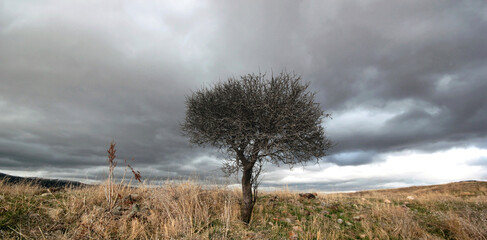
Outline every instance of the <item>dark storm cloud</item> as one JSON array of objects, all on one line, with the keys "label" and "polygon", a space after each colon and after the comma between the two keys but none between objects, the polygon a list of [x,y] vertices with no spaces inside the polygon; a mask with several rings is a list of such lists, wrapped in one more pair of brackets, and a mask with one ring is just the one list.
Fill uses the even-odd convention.
[{"label": "dark storm cloud", "polygon": [[84,170],[92,167],[100,169],[105,165],[105,154],[110,140],[116,140],[120,159],[136,159],[134,164],[150,175],[171,177],[188,176],[196,172],[203,176],[214,176],[219,169],[219,157],[212,148],[191,147],[180,133],[179,124],[183,119],[185,95],[211,82],[252,72],[278,72],[284,69],[297,71],[311,86],[324,109],[334,115],[325,122],[331,138],[337,145],[326,161],[342,166],[364,165],[384,160],[378,154],[407,149],[431,151],[464,146],[485,147],[487,114],[487,40],[487,4],[482,1],[329,1],[204,2],[198,1],[188,3],[155,2],[142,4],[131,2],[105,1],[99,4],[82,1],[53,1],[34,3],[27,1],[2,1],[0,5],[0,119],[0,170],[52,170],[63,176],[65,170],[79,177],[100,176],[98,169],[91,175]]},{"label": "dark storm cloud", "polygon": [[[140,165],[156,165],[163,169],[165,165],[183,165],[195,157],[208,151],[194,151],[180,134],[179,123],[184,115],[184,95],[189,93],[191,82],[202,82],[190,73],[199,66],[186,66],[183,52],[178,51],[180,39],[170,39],[163,34],[159,35],[139,29],[130,19],[130,14],[111,4],[102,10],[94,11],[97,6],[81,4],[38,5],[7,2],[3,4],[2,25],[0,52],[2,88],[0,92],[0,107],[7,112],[0,131],[0,159],[2,168],[13,169],[59,168],[99,166],[105,165],[106,149],[110,140],[115,139],[118,143],[118,157],[127,159],[135,158]],[[151,37],[153,42],[146,40],[142,36]],[[169,36],[179,37],[177,32]]]},{"label": "dark storm cloud", "polygon": [[[395,151],[410,148],[432,149],[436,146],[449,147],[465,143],[479,145],[487,134],[487,130],[483,123],[486,119],[487,101],[483,95],[487,88],[486,73],[487,45],[487,29],[486,4],[481,1],[456,2],[416,1],[401,2],[387,1],[371,1],[361,2],[337,1],[324,3],[308,2],[268,2],[264,5],[250,4],[245,3],[237,6],[233,3],[219,4],[222,13],[218,14],[221,32],[216,36],[214,51],[219,63],[239,73],[253,71],[257,68],[279,70],[283,68],[291,68],[302,74],[304,79],[311,81],[324,108],[336,116],[362,109],[374,108],[379,112],[388,112],[393,115],[373,131],[343,136],[341,129],[333,129],[335,142],[339,143],[335,151]],[[361,125],[360,119],[356,119],[351,125]],[[397,109],[387,109],[390,105]]]},{"label": "dark storm cloud", "polygon": [[[487,42],[487,24],[484,10],[486,5],[479,2],[396,2],[388,1],[362,6],[345,4],[339,9],[350,17],[343,17],[328,25],[330,29],[321,41],[316,41],[312,47],[323,50],[314,58],[322,62],[322,69],[316,69],[314,77],[317,87],[323,89],[323,103],[332,111],[353,111],[358,108],[386,108],[388,104],[396,103],[398,108],[405,108],[400,112],[390,111],[397,114],[384,122],[376,131],[356,135],[352,138],[336,137],[336,141],[343,143],[337,147],[344,150],[356,148],[379,151],[399,150],[406,148],[418,148],[441,141],[451,142],[451,146],[456,146],[459,135],[462,141],[471,141],[474,145],[476,139],[486,137],[487,129],[482,123],[486,120],[487,100],[483,96],[487,86],[486,76]],[[358,118],[354,124],[361,124]]]}]

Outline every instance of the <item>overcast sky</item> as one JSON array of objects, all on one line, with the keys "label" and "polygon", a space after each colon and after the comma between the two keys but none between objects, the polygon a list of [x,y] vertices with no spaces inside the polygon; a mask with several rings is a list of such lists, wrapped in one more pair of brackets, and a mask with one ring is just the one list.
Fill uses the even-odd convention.
[{"label": "overcast sky", "polygon": [[119,167],[125,158],[147,178],[186,178],[196,175],[201,178],[220,177],[221,157],[214,149],[191,146],[178,128],[185,114],[185,96],[202,87],[232,77],[254,72],[294,71],[311,83],[310,90],[318,92],[316,96],[323,109],[334,117],[324,122],[329,138],[338,145],[319,164],[293,168],[267,166],[264,178],[264,185],[338,191],[431,184],[474,179],[487,181],[487,1],[391,1],[387,0],[353,1],[112,1],[36,1],[0,0],[0,171],[15,175],[84,180],[103,180],[106,176],[106,149],[113,138],[117,143]]}]

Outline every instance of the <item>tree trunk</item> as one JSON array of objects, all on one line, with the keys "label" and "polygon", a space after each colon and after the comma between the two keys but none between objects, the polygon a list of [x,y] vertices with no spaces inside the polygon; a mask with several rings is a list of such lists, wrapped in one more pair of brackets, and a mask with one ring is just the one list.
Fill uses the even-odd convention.
[{"label": "tree trunk", "polygon": [[245,166],[243,171],[242,180],[242,187],[243,201],[241,209],[241,215],[242,221],[248,224],[250,221],[254,204],[252,194],[252,187],[251,183],[252,171],[252,167]]}]

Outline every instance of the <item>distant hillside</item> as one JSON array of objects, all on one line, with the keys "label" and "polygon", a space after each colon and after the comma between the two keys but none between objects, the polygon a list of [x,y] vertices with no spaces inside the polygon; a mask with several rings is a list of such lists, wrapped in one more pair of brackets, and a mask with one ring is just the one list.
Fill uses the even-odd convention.
[{"label": "distant hillside", "polygon": [[390,189],[375,190],[371,190],[356,192],[355,194],[361,195],[363,194],[375,192],[385,194],[389,193],[394,194],[415,194],[436,193],[451,194],[455,196],[487,196],[487,181],[478,181],[472,180],[470,181],[466,181],[456,182],[445,184],[436,185],[420,186],[415,186],[402,188]]},{"label": "distant hillside", "polygon": [[0,181],[2,181],[7,184],[11,184],[26,183],[37,185],[43,187],[49,188],[60,187],[65,187],[69,186],[76,187],[83,187],[88,185],[80,182],[64,180],[53,179],[33,178],[30,177],[28,178],[21,177],[8,175],[3,173],[0,173]]}]

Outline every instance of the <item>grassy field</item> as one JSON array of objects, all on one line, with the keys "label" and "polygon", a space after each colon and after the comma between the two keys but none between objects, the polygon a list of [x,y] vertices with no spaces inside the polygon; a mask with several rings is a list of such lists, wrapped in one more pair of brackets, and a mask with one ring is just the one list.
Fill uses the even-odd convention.
[{"label": "grassy field", "polygon": [[261,194],[255,207],[251,224],[247,227],[238,220],[240,193],[236,190],[230,190],[223,188],[204,189],[194,182],[189,181],[182,183],[169,183],[159,188],[145,187],[131,188],[115,185],[113,190],[115,198],[109,204],[106,193],[107,185],[96,186],[73,189],[48,189],[26,184],[10,185],[0,182],[0,235],[2,239],[487,239],[487,182],[465,182],[442,185],[341,194],[318,194],[317,199],[303,199],[293,192],[281,191]]}]

